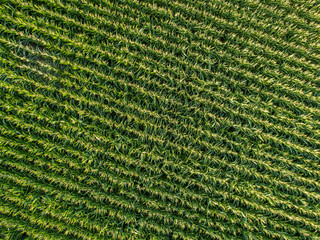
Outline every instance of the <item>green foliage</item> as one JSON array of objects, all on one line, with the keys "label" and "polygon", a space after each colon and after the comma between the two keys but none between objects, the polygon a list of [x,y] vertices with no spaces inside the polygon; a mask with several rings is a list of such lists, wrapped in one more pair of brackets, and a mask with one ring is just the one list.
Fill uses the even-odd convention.
[{"label": "green foliage", "polygon": [[0,239],[288,239],[320,239],[320,46],[320,12],[316,1],[256,1],[216,0],[212,1],[186,0],[165,1],[161,0],[86,1],[74,0],[6,0],[0,7]]}]

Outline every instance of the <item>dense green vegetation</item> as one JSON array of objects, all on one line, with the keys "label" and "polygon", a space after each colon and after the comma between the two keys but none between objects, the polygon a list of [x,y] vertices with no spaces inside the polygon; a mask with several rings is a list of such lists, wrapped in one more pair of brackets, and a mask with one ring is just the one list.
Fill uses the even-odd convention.
[{"label": "dense green vegetation", "polygon": [[4,0],[0,6],[0,239],[262,239],[320,239],[320,1],[288,0],[201,0],[118,0]]}]

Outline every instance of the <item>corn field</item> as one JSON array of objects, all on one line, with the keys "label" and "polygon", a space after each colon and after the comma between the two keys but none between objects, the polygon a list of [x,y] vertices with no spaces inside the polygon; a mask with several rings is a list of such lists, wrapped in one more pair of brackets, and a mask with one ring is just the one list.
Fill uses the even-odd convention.
[{"label": "corn field", "polygon": [[73,239],[77,240],[120,239],[245,239],[320,240],[320,2],[316,0],[105,0],[1,0],[0,5],[0,239]]}]

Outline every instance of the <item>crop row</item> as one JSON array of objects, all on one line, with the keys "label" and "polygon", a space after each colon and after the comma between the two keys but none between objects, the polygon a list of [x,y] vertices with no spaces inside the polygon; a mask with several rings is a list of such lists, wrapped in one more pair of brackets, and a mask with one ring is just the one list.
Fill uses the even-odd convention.
[{"label": "crop row", "polygon": [[274,239],[317,239],[319,234],[320,150],[320,79],[319,75],[320,49],[317,39],[320,16],[315,9],[315,1],[304,2],[297,0],[295,9],[287,2],[275,0],[254,1],[219,0],[208,2],[196,0],[153,1],[125,0],[118,2],[95,0],[36,1],[8,0],[0,9],[0,183],[0,238],[61,239]]}]

